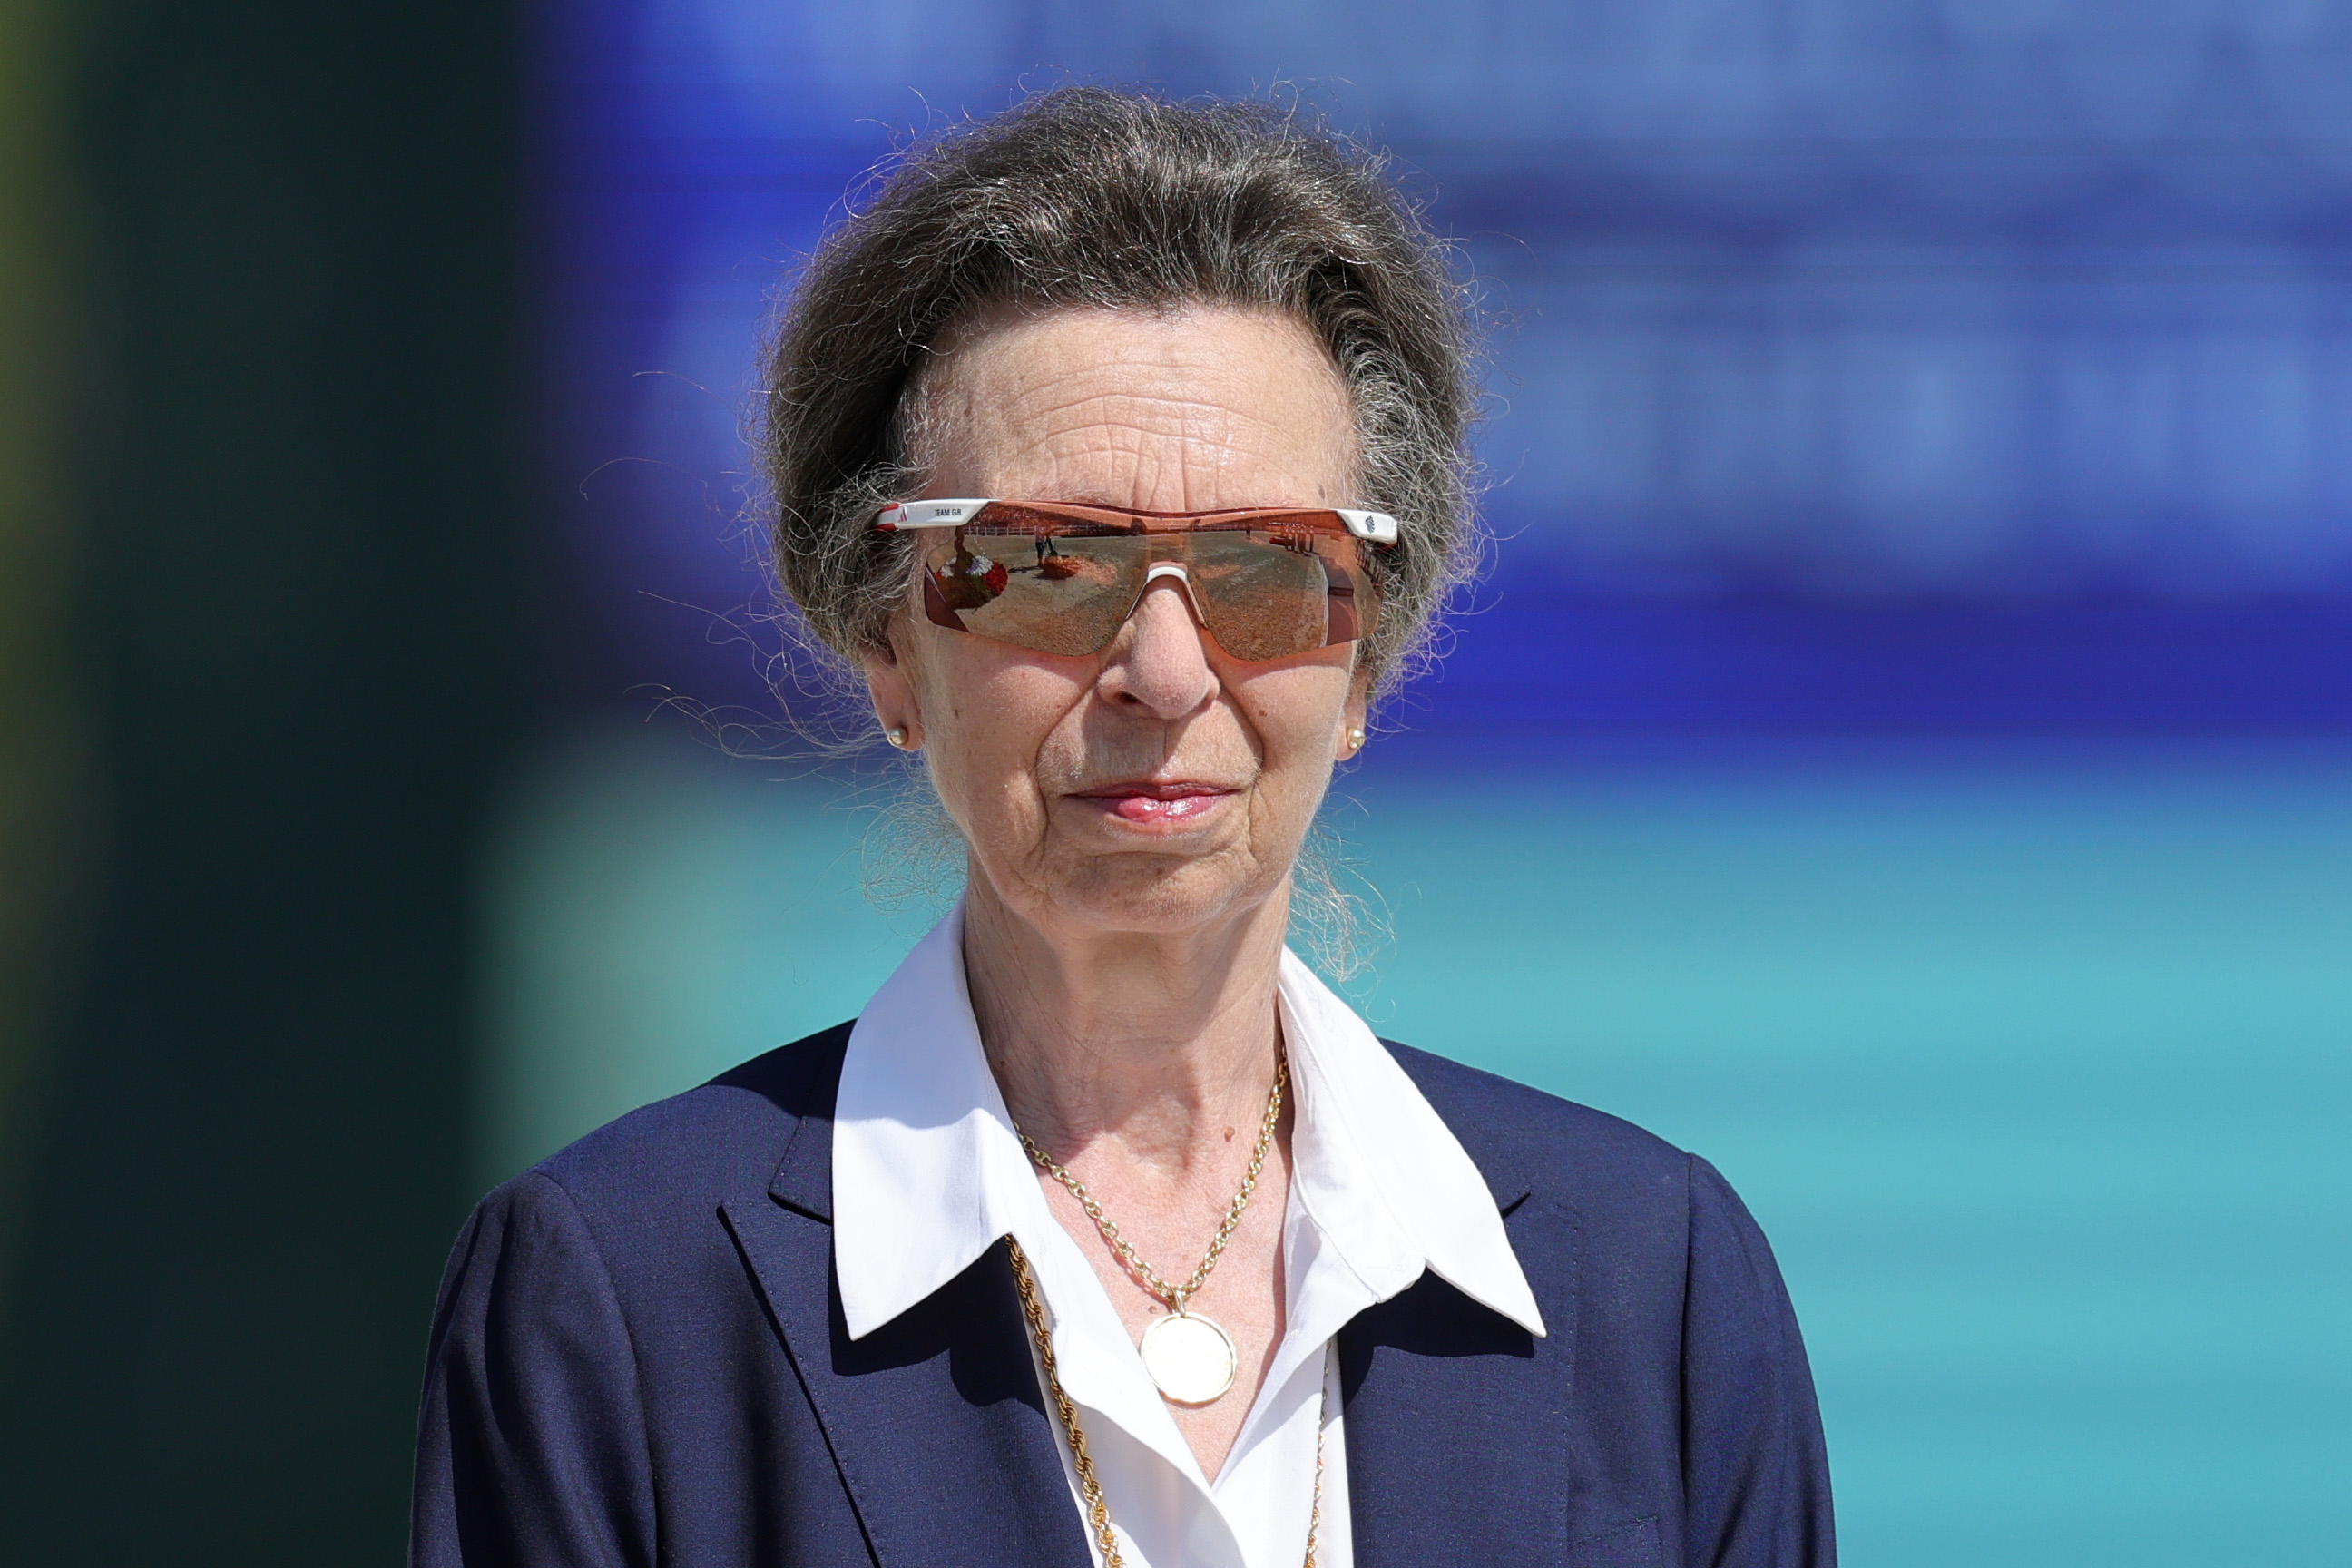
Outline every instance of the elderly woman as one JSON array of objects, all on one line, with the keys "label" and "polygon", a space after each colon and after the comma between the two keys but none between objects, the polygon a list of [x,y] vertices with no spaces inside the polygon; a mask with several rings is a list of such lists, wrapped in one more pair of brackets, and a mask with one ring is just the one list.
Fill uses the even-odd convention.
[{"label": "elderly woman", "polygon": [[966,893],[857,1017],[601,1130],[487,1197],[455,1248],[433,1334],[415,1503],[418,1564],[1216,1565],[1818,1565],[1833,1561],[1822,1436],[1798,1331],[1764,1237],[1711,1167],[1619,1121],[1379,1038],[1286,947],[1296,860],[1335,766],[1364,747],[1367,703],[1413,647],[1466,555],[1463,439],[1470,405],[1464,320],[1435,244],[1371,163],[1290,116],[1072,89],[922,147],[816,255],[772,350],[767,451],[782,582],[815,632],[858,665],[888,743],[916,752],[969,853]]}]

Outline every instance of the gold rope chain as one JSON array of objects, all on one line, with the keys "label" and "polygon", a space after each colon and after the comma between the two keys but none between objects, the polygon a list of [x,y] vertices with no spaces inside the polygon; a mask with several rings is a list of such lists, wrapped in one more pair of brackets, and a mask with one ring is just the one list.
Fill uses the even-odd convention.
[{"label": "gold rope chain", "polygon": [[[1062,1385],[1046,1321],[1025,1255],[1017,1240],[1008,1237],[1011,1263],[1023,1311],[1034,1341],[1042,1371],[1073,1458],[1086,1511],[1104,1568],[1125,1568],[1106,1500],[1075,1404]],[[1316,1568],[1325,1470],[1325,1431],[1329,1413],[1328,1371],[1327,1367],[1318,1415],[1316,1458],[1312,1500],[1303,1568]]]},{"label": "gold rope chain", "polygon": [[1172,1287],[1144,1261],[1082,1183],[1062,1165],[1053,1161],[1025,1132],[1015,1127],[1020,1142],[1034,1163],[1066,1187],[1135,1279],[1175,1312],[1181,1314],[1186,1302],[1202,1285],[1219,1260],[1253,1195],[1272,1146],[1281,1114],[1287,1079],[1286,1060],[1278,1051],[1273,1082],[1259,1136],[1243,1182],[1203,1258],[1182,1288]]}]

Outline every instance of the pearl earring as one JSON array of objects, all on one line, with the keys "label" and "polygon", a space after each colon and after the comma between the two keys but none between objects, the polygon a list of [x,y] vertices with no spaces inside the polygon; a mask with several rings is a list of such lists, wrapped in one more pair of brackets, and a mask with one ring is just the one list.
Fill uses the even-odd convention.
[{"label": "pearl earring", "polygon": [[1349,728],[1347,734],[1350,754],[1360,751],[1365,746],[1367,737],[1365,729],[1360,725],[1353,725]]},{"label": "pearl earring", "polygon": [[892,747],[898,749],[906,749],[909,734],[904,726],[892,726],[886,731],[886,739]]}]

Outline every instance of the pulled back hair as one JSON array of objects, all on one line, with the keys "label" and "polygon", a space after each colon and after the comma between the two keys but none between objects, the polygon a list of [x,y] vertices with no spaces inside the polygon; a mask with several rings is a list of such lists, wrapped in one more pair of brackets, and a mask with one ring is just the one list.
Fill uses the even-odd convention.
[{"label": "pulled back hair", "polygon": [[899,158],[870,202],[826,236],[778,317],[767,352],[761,462],[775,510],[773,556],[783,587],[818,638],[847,658],[887,649],[889,625],[912,580],[910,541],[867,527],[878,507],[917,495],[925,481],[919,376],[934,346],[958,324],[994,307],[1169,310],[1197,303],[1277,309],[1300,320],[1327,348],[1349,394],[1358,441],[1358,504],[1399,518],[1399,545],[1368,554],[1382,592],[1382,615],[1360,652],[1375,682],[1388,682],[1424,643],[1439,604],[1475,563],[1465,439],[1474,407],[1471,320],[1465,291],[1448,274],[1444,247],[1388,176],[1383,162],[1305,114],[1255,102],[1169,101],[1140,93],[1074,86],[1036,95],[1003,113],[920,142]]}]

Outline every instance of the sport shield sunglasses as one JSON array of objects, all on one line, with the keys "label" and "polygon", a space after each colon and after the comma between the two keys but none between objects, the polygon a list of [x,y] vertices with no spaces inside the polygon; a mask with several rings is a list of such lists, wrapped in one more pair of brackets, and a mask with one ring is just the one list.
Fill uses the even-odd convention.
[{"label": "sport shield sunglasses", "polygon": [[1399,525],[1387,514],[1362,510],[1276,508],[1168,513],[1060,503],[965,499],[902,502],[881,510],[875,529],[919,533],[925,612],[932,623],[1049,654],[1074,657],[1095,654],[1111,642],[1153,582],[1164,576],[1182,579],[1202,624],[1225,652],[1244,662],[1273,659],[1359,638],[1371,631],[1378,614],[1378,593],[1365,567],[1367,551],[1394,546]]}]

